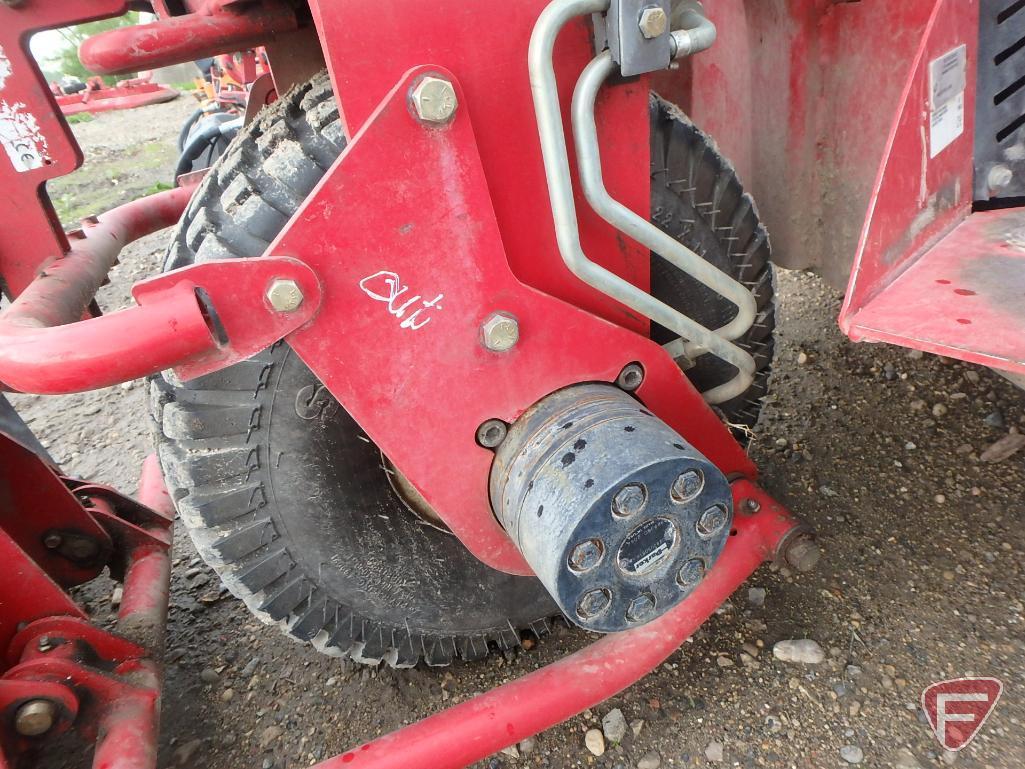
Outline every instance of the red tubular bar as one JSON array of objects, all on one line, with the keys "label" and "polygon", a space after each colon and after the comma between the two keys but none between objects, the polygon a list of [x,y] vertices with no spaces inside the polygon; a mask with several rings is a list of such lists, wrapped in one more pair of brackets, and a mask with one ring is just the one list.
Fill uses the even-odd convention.
[{"label": "red tubular bar", "polygon": [[261,6],[241,12],[212,8],[208,13],[196,13],[167,18],[156,22],[111,30],[89,38],[80,45],[79,56],[86,69],[99,74],[118,74],[152,69],[213,56],[221,53],[259,46],[272,40],[277,34],[292,31],[298,28],[295,12],[285,4],[274,0],[265,0]]},{"label": "red tubular bar", "polygon": [[739,514],[735,520],[736,535],[731,537],[719,560],[691,596],[666,615],[640,628],[608,636],[566,658],[449,709],[316,765],[314,769],[459,769],[551,727],[620,692],[657,667],[729,597],[765,559],[772,556],[799,524],[778,504],[750,482],[741,481],[733,485],[736,501],[755,499],[762,511],[752,516]]},{"label": "red tubular bar", "polygon": [[149,300],[146,305],[83,321],[79,320],[114,264],[123,245],[176,223],[191,196],[191,188],[177,188],[126,204],[86,223],[83,232],[71,238],[71,248],[65,256],[50,263],[0,317],[0,388],[47,394],[58,394],[96,388],[135,378],[176,365],[180,361],[217,346],[198,298],[190,287],[181,285]]}]

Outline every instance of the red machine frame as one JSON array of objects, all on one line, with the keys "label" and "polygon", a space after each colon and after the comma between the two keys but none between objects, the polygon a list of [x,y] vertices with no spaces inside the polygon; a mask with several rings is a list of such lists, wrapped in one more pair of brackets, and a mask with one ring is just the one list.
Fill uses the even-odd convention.
[{"label": "red machine frame", "polygon": [[[608,637],[576,655],[410,727],[329,760],[326,765],[458,767],[559,722],[626,687],[666,658],[765,558],[780,558],[804,566],[805,530],[753,483],[756,469],[726,428],[665,353],[647,339],[648,321],[575,279],[557,255],[524,57],[530,32],[547,2],[523,0],[504,9],[501,25],[480,25],[473,4],[455,3],[441,13],[435,4],[397,0],[390,15],[367,3],[311,1],[312,27],[279,0],[192,0],[185,15],[175,16],[158,0],[159,22],[103,34],[83,45],[82,59],[98,73],[133,71],[265,44],[279,94],[327,64],[351,139],[348,148],[266,254],[184,268],[135,286],[136,308],[99,316],[90,302],[125,243],[176,222],[189,201],[190,185],[121,207],[64,236],[42,185],[81,164],[81,154],[26,50],[30,32],[125,12],[125,0],[68,0],[60,5],[25,0],[0,6],[0,42],[11,73],[1,94],[14,111],[18,133],[5,144],[16,172],[0,174],[0,271],[13,304],[0,315],[0,386],[29,392],[61,393],[103,386],[173,367],[185,379],[240,361],[282,338],[288,341],[481,561],[516,574],[530,570],[490,513],[485,490],[490,455],[473,441],[474,426],[495,416],[510,421],[543,395],[579,380],[611,381],[628,362],[645,367],[640,399],[731,476],[738,515],[726,551],[696,591],[679,607],[647,626]],[[92,629],[59,587],[89,576],[89,569],[70,575],[39,544],[52,526],[37,516],[15,538],[6,522],[0,531],[25,595],[48,597],[0,613],[0,623],[32,622],[4,637],[0,708],[15,714],[30,699],[50,700],[61,720],[101,734],[94,765],[144,768],[155,760],[156,619],[166,605],[168,523],[108,491],[62,482],[88,504],[65,511],[100,542],[105,564],[125,564],[122,637]],[[929,200],[907,204],[903,142],[911,146],[924,62],[956,40],[977,12],[976,1],[920,0],[889,10],[900,30],[923,25],[910,55],[905,44],[887,51],[888,80],[903,89],[864,227],[855,280],[842,323],[871,339],[850,316],[902,271],[880,268]],[[648,94],[653,79],[644,76],[604,90],[596,112],[607,188],[630,209],[647,213],[649,204]],[[687,106],[752,171],[766,159],[735,115],[756,105],[709,105],[710,94],[729,95],[739,82],[760,89],[774,61],[745,61],[726,51],[698,60],[680,81],[655,80],[658,88]],[[809,144],[820,132],[804,98],[817,53],[789,46],[789,113],[765,119],[766,130],[809,170]],[[647,290],[649,252],[617,235],[582,203],[578,206],[582,245],[602,266]],[[426,74],[451,80],[459,107],[443,126],[421,122],[408,106],[408,94]],[[593,54],[588,23],[582,18],[561,35],[554,60],[564,110],[577,75]],[[826,16],[825,54],[842,52],[837,6],[823,0],[773,1],[805,36]],[[487,352],[475,339],[483,316],[500,309],[520,318],[522,340],[513,353]],[[963,197],[898,249],[908,264],[925,265],[922,249],[938,242],[968,211]],[[922,176],[926,194],[964,173],[965,139]],[[727,41],[761,13],[733,0],[717,11]],[[302,301],[285,310],[265,298],[268,285],[292,281]],[[116,667],[114,677],[98,678],[76,650],[84,643]],[[148,463],[142,500],[168,512]],[[18,754],[30,739],[7,731],[2,748]],[[367,289],[366,280],[394,275],[390,295]],[[406,300],[414,293],[425,313],[408,323]],[[789,204],[795,209],[823,188],[811,184]],[[138,739],[114,740],[120,724],[130,724]],[[140,643],[131,639],[138,616],[149,633]],[[402,441],[415,428],[420,451],[409,452]],[[91,692],[93,705],[76,712],[81,692]],[[53,638],[79,642],[50,647]],[[438,368],[413,365],[427,358]]]}]

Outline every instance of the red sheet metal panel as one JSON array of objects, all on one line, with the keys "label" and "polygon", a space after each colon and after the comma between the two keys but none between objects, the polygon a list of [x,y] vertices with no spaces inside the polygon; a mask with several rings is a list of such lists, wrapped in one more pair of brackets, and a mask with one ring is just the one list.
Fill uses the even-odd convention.
[{"label": "red sheet metal panel", "polygon": [[[532,28],[548,0],[521,0],[503,5],[499,11],[478,3],[449,3],[443,7],[420,0],[397,0],[383,4],[352,0],[312,0],[311,4],[350,135],[361,127],[402,74],[414,66],[433,64],[451,70],[462,84],[502,239],[513,271],[522,281],[624,326],[647,334],[648,321],[590,288],[569,273],[558,255],[528,78],[527,49]],[[614,197],[646,218],[650,213],[648,82],[645,78],[604,90],[598,104],[597,117],[607,187]],[[647,250],[621,237],[591,211],[578,192],[577,207],[584,249],[594,260],[644,289],[649,285],[650,258]],[[594,56],[588,20],[567,26],[556,48],[555,65],[564,110],[568,112],[573,86],[586,63]],[[402,148],[395,146],[390,163],[402,163]],[[567,137],[572,155],[572,139],[567,121]]]},{"label": "red sheet metal panel", "polygon": [[1025,375],[1025,209],[1013,209],[973,214],[914,263],[879,294],[847,319],[849,333],[855,340],[891,342]]},{"label": "red sheet metal panel", "polygon": [[[487,419],[515,420],[528,406],[555,390],[582,381],[613,381],[626,363],[641,362],[647,374],[638,394],[645,405],[689,440],[726,473],[753,474],[755,467],[662,348],[646,338],[524,285],[511,272],[470,118],[475,102],[455,83],[460,105],[451,123],[439,128],[418,123],[406,98],[418,77],[429,72],[454,78],[433,65],[409,72],[397,84],[267,253],[302,259],[323,282],[323,304],[313,321],[287,338],[292,347],[474,554],[493,567],[516,573],[530,573],[522,557],[494,517],[486,492],[492,454],[475,443],[476,428]],[[520,343],[506,353],[489,352],[481,343],[481,324],[491,311],[507,311],[519,320]],[[559,258],[554,252],[543,257],[552,263]]]}]

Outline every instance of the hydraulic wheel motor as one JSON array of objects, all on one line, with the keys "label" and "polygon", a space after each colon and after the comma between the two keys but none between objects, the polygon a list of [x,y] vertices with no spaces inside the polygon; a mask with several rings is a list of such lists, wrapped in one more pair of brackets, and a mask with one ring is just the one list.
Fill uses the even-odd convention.
[{"label": "hydraulic wheel motor", "polygon": [[588,630],[614,632],[645,624],[666,612],[690,594],[721,553],[730,534],[733,511],[731,489],[725,476],[709,460],[630,395],[611,385],[585,384],[564,389],[537,402],[513,425],[497,451],[490,478],[491,499],[498,517],[541,581],[569,619]]}]

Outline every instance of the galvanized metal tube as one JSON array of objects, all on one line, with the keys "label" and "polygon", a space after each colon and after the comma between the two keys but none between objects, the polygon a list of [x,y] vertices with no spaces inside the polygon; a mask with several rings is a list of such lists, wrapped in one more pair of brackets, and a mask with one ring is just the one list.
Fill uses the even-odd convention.
[{"label": "galvanized metal tube", "polygon": [[671,34],[672,42],[673,58],[679,58],[701,52],[710,48],[717,38],[717,29],[704,13],[701,3],[696,0],[683,0],[673,4],[670,21],[673,30]]},{"label": "galvanized metal tube", "polygon": [[752,381],[755,368],[754,361],[748,355],[746,360],[732,352],[722,338],[588,258],[581,246],[570,174],[568,154],[553,62],[554,45],[559,32],[570,20],[579,16],[608,10],[608,0],[555,0],[542,12],[532,34],[528,52],[528,67],[558,246],[564,262],[574,275],[593,287],[689,340],[697,348],[708,350],[724,358],[740,370],[740,374],[731,381],[703,393],[705,400],[711,403],[725,402],[745,391]]},{"label": "galvanized metal tube", "polygon": [[580,77],[574,92],[571,114],[581,186],[586,198],[596,213],[612,225],[734,304],[738,309],[737,315],[727,324],[713,331],[729,340],[740,338],[750,329],[757,313],[757,305],[753,295],[747,288],[647,220],[612,198],[604,185],[594,109],[597,94],[605,80],[617,68],[609,52],[605,51],[591,62]]}]

